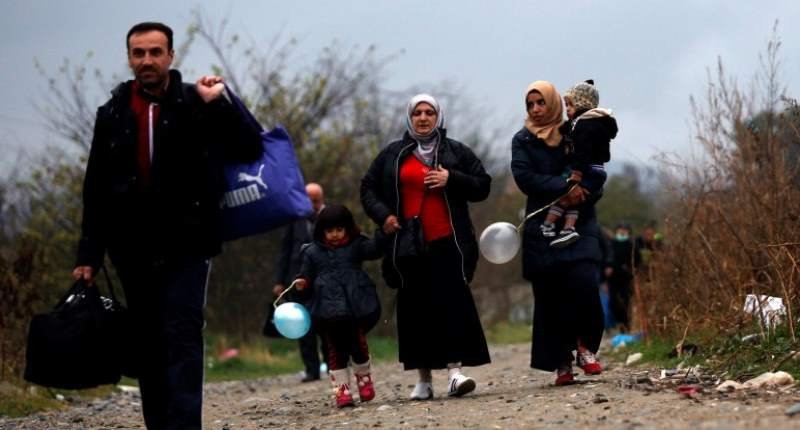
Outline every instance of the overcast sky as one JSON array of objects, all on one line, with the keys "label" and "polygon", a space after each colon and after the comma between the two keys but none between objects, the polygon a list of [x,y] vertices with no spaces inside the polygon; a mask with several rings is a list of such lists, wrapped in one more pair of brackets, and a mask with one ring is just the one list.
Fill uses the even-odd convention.
[{"label": "overcast sky", "polygon": [[[48,144],[60,144],[53,135],[43,130],[41,118],[33,106],[46,89],[46,83],[35,71],[34,58],[52,72],[67,58],[79,61],[91,50],[94,54],[90,66],[126,77],[124,35],[133,23],[145,20],[161,20],[174,28],[178,45],[191,18],[190,10],[199,4],[212,19],[226,17],[237,31],[265,44],[278,33],[300,39],[298,65],[306,64],[320,48],[337,39],[345,46],[375,44],[381,54],[403,53],[386,68],[385,88],[402,91],[416,84],[448,81],[458,85],[495,125],[507,129],[498,143],[504,148],[524,118],[523,91],[532,80],[550,80],[562,91],[579,80],[594,78],[601,93],[601,105],[615,110],[620,126],[620,135],[612,144],[613,165],[627,160],[653,165],[655,155],[662,152],[691,152],[689,95],[702,96],[706,83],[706,69],[715,65],[717,56],[742,83],[750,80],[758,67],[758,55],[765,47],[776,19],[780,19],[779,34],[782,41],[782,77],[790,95],[796,96],[800,74],[800,1],[603,1],[516,1],[508,0],[388,1],[370,0],[296,1],[248,0],[211,2],[148,0],[124,1],[77,0],[66,1],[4,0],[0,24],[0,143],[6,167],[21,149],[31,154]],[[198,45],[186,60],[185,68],[204,72],[213,58]],[[98,91],[93,96],[98,105],[108,97]],[[458,139],[459,130],[450,129],[449,134]],[[427,89],[435,96],[437,88]]]}]

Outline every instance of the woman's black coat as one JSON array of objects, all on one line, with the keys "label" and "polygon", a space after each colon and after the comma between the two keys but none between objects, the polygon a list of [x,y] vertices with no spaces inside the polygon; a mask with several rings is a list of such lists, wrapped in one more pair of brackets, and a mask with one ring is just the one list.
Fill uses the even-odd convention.
[{"label": "woman's black coat", "polygon": [[[566,137],[556,148],[547,146],[545,142],[529,132],[526,128],[522,128],[512,139],[512,155],[511,168],[514,179],[521,191],[527,195],[526,213],[530,213],[553,202],[568,191],[568,185],[562,174],[569,163],[565,149]],[[559,249],[548,246],[551,239],[544,238],[539,228],[547,213],[547,209],[526,222],[522,240],[523,250],[523,277],[528,280],[534,279],[536,272],[547,269],[558,263],[578,261],[582,260],[601,261],[602,257],[600,246],[601,232],[597,224],[594,204],[600,196],[593,195],[591,199],[579,207],[580,213],[575,227],[581,238],[569,247]]]},{"label": "woman's black coat", "polygon": [[[447,138],[445,130],[440,128],[441,138],[437,153],[437,163],[450,172],[444,195],[451,219],[452,228],[462,257],[462,274],[466,284],[472,279],[478,259],[478,250],[474,228],[469,215],[468,202],[478,202],[486,199],[490,193],[491,176],[487,174],[480,160],[469,147],[457,141]],[[388,216],[395,215],[400,219],[402,214],[398,178],[399,168],[405,158],[411,155],[417,143],[406,132],[402,139],[391,143],[379,153],[362,179],[361,186],[361,201],[367,215],[381,227]],[[403,277],[394,261],[393,249],[389,249],[383,263],[382,270],[384,278],[391,287],[401,287]],[[389,237],[389,248],[394,241],[394,237]]]}]

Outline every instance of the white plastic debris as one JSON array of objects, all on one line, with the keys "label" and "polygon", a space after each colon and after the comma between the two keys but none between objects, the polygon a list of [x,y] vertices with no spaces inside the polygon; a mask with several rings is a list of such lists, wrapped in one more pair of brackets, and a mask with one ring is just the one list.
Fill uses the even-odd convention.
[{"label": "white plastic debris", "polygon": [[660,373],[660,379],[665,379],[670,378],[676,375],[677,373],[677,369],[662,369]]},{"label": "white plastic debris", "polygon": [[758,376],[743,383],[739,383],[732,380],[727,380],[715,388],[717,391],[724,392],[747,389],[773,388],[778,387],[793,385],[795,382],[794,378],[789,374],[783,371],[776,372],[766,372]]},{"label": "white plastic debris", "polygon": [[793,385],[795,382],[794,378],[786,372],[782,371],[776,372],[766,372],[758,376],[743,383],[739,383],[732,380],[727,380],[715,388],[717,391],[724,392],[747,389],[772,388]]},{"label": "white plastic debris", "polygon": [[760,320],[764,322],[767,327],[773,328],[781,322],[786,313],[782,298],[764,295],[748,294],[745,299],[744,311],[757,316]]},{"label": "white plastic debris", "polygon": [[793,377],[786,372],[782,371],[776,372],[766,372],[750,380],[746,381],[743,385],[747,388],[779,387],[792,384],[795,382]]},{"label": "white plastic debris", "polygon": [[744,385],[738,382],[731,380],[727,380],[723,382],[723,383],[716,387],[716,390],[720,392],[727,392],[731,391],[745,389]]},{"label": "white plastic debris", "polygon": [[625,366],[630,366],[634,364],[642,359],[643,355],[642,353],[633,353],[635,354],[630,354],[626,359]]}]

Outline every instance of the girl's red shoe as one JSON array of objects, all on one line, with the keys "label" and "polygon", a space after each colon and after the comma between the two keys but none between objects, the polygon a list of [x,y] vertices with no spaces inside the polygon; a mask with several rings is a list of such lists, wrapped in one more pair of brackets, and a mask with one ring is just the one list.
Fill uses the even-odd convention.
[{"label": "girl's red shoe", "polygon": [[342,384],[335,388],[335,405],[337,408],[341,408],[350,406],[354,406],[354,402],[352,397],[350,393],[349,384]]},{"label": "girl's red shoe", "polygon": [[372,400],[375,396],[375,392],[373,384],[370,373],[362,375],[355,374],[356,381],[358,386],[359,397],[362,402],[366,402]]}]

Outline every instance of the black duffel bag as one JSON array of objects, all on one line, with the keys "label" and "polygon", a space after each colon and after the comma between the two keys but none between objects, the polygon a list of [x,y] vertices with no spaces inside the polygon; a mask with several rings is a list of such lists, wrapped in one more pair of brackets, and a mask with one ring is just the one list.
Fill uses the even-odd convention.
[{"label": "black duffel bag", "polygon": [[124,343],[130,339],[125,334],[129,333],[127,312],[117,299],[107,273],[110,298],[101,296],[97,286],[90,286],[83,280],[76,281],[52,311],[34,316],[29,326],[24,377],[27,381],[52,388],[73,389],[84,389],[106,384],[115,384],[120,380],[126,355],[123,350]]}]

